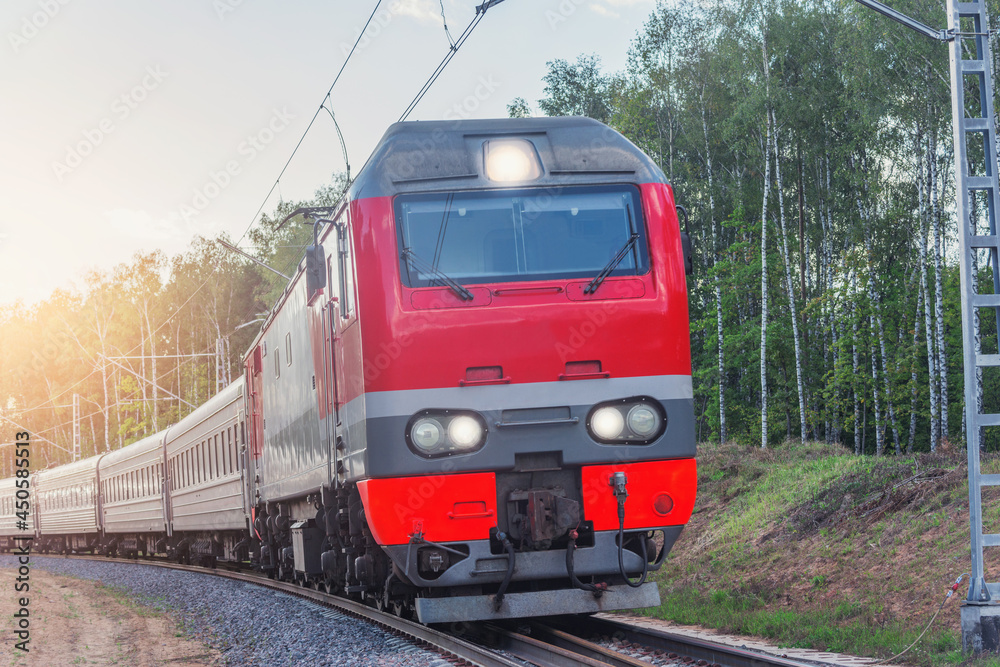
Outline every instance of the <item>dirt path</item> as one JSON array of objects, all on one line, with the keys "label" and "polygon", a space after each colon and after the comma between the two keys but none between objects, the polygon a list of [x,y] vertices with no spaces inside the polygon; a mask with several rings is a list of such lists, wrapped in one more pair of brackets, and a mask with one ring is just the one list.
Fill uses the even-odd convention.
[{"label": "dirt path", "polygon": [[2,613],[2,643],[0,647],[0,666],[25,667],[56,667],[78,665],[115,665],[133,667],[186,667],[218,664],[220,653],[197,641],[186,638],[171,619],[163,614],[136,604],[125,596],[88,581],[59,576],[37,569],[31,570],[29,653],[15,649],[13,613],[19,609],[17,599],[25,594],[14,592],[13,582],[16,576],[12,570],[0,569],[0,609]]}]

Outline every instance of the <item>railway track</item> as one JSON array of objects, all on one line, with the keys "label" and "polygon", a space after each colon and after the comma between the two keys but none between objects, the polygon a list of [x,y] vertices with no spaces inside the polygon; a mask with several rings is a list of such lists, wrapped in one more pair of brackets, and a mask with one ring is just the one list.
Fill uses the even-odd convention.
[{"label": "railway track", "polygon": [[[176,570],[213,575],[262,586],[320,604],[368,621],[388,631],[434,650],[453,662],[484,667],[607,667],[648,667],[652,664],[667,665],[690,665],[698,667],[802,667],[814,664],[724,645],[594,616],[553,617],[526,622],[488,623],[470,623],[445,631],[408,620],[349,599],[307,588],[297,584],[277,581],[224,564],[216,568],[179,564],[161,559],[132,560],[94,556],[50,556],[127,564],[131,563],[148,564]],[[615,645],[628,647],[629,653],[641,655],[644,659],[605,646],[609,641],[599,642],[600,638],[613,639]]]},{"label": "railway track", "polygon": [[[694,665],[698,667],[802,667],[809,664],[772,655],[700,640],[592,616],[572,616],[538,620],[513,626],[483,625],[475,639],[539,667],[575,667],[579,665],[590,667],[648,667],[652,665]],[[612,643],[629,649],[628,654],[605,645]],[[594,638],[604,638],[610,641],[598,642]]]}]

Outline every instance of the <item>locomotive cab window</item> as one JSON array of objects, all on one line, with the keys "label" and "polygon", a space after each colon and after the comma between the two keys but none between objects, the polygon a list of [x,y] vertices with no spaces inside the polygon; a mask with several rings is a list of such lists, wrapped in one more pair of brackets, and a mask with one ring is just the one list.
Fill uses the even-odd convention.
[{"label": "locomotive cab window", "polygon": [[350,228],[342,223],[337,225],[338,241],[338,282],[340,289],[340,304],[342,317],[347,320],[354,312],[354,266]]},{"label": "locomotive cab window", "polygon": [[612,267],[610,275],[642,275],[649,270],[648,249],[638,190],[634,186],[622,185],[425,194],[401,195],[394,201],[402,280],[409,287],[423,287],[441,283],[442,274],[464,284],[594,277]]}]

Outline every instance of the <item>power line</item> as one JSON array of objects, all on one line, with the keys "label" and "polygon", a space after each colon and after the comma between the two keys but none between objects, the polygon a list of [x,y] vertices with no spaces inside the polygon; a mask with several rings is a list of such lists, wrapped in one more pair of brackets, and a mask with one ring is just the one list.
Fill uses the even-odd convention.
[{"label": "power line", "polygon": [[405,121],[443,72],[462,46],[485,16],[488,9],[504,0],[488,0],[482,4],[476,7],[476,14],[455,43],[451,47],[448,52],[400,117],[397,122]]},{"label": "power line", "polygon": [[449,30],[447,24],[447,20],[445,14],[445,10],[443,0],[439,0],[440,4],[441,14],[445,33],[451,47],[455,49],[455,43]]},{"label": "power line", "polygon": [[326,102],[330,97],[334,88],[356,49],[383,0],[378,0],[364,27],[358,35],[357,39],[329,88],[321,103],[279,174],[274,184],[269,190],[262,203],[242,235],[237,241],[237,245],[242,241],[250,230],[276,188],[279,187],[280,180],[285,172],[320,113],[325,107]]}]

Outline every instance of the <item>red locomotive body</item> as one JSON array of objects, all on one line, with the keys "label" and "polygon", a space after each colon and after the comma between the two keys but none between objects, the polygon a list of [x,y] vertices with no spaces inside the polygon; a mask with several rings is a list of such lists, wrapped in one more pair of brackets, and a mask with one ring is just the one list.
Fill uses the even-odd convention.
[{"label": "red locomotive body", "polygon": [[631,581],[658,567],[690,517],[696,494],[695,447],[684,251],[671,189],[652,160],[612,129],[587,118],[400,123],[391,127],[349,192],[348,203],[320,224],[319,241],[247,356],[247,393],[257,555],[263,569],[416,612],[423,623],[541,615],[657,605],[656,584]]}]

